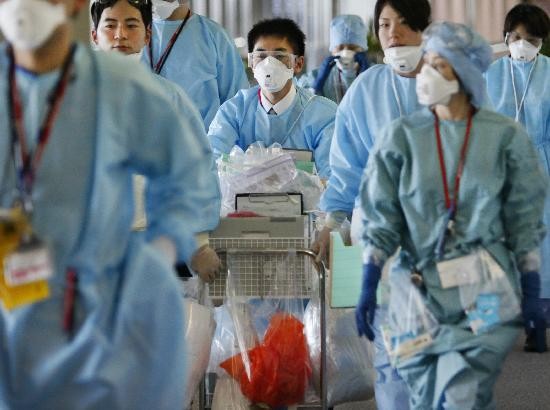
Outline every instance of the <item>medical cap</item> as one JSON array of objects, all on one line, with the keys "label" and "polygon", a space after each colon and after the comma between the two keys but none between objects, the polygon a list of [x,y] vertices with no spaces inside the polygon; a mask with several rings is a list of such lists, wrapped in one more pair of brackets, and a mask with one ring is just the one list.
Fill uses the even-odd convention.
[{"label": "medical cap", "polygon": [[492,59],[492,51],[488,43],[477,33],[468,27],[462,24],[447,22],[437,22],[430,25],[423,33],[423,48],[424,52],[430,51],[435,52],[448,61],[452,66],[466,92],[471,98],[470,102],[476,107],[480,108],[484,102],[485,88],[485,84],[483,74],[488,68]]},{"label": "medical cap", "polygon": [[332,51],[338,46],[344,44],[352,44],[360,46],[365,50],[368,50],[367,39],[367,30],[365,24],[359,16],[355,15],[339,15],[332,19],[330,26],[330,41],[329,50]]}]

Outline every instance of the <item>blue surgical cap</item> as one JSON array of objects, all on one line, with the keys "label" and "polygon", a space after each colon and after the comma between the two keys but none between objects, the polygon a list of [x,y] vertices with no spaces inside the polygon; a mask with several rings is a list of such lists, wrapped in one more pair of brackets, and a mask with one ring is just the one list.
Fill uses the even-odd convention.
[{"label": "blue surgical cap", "polygon": [[475,107],[480,108],[484,102],[485,86],[483,74],[488,68],[492,59],[492,51],[488,43],[477,33],[468,27],[462,24],[447,22],[437,22],[430,25],[423,33],[423,48],[424,52],[430,51],[435,52],[448,61],[452,66],[466,92],[470,97],[470,101]]},{"label": "blue surgical cap", "polygon": [[356,15],[339,15],[332,19],[330,26],[330,43],[329,50],[332,51],[338,46],[344,44],[352,44],[360,46],[366,51],[368,47],[367,42],[367,29],[362,19]]}]

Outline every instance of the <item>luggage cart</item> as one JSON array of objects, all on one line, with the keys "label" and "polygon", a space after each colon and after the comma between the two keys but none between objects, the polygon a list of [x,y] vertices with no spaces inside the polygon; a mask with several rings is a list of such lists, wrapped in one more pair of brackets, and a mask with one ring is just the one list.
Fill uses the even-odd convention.
[{"label": "luggage cart", "polygon": [[[298,408],[316,408],[327,409],[326,402],[327,383],[326,376],[325,278],[324,264],[315,262],[316,256],[311,250],[307,249],[309,242],[307,237],[295,238],[211,238],[210,243],[219,255],[222,261],[222,269],[220,275],[210,287],[209,297],[215,302],[221,303],[225,295],[225,290],[228,268],[239,274],[239,296],[261,298],[269,296],[275,298],[311,298],[314,291],[319,292],[320,308],[320,338],[321,342],[320,375],[320,402],[298,405]],[[282,263],[286,263],[285,267],[292,273],[292,294],[288,294],[288,286],[275,287],[275,275],[276,267]],[[208,386],[202,386],[199,398],[199,409],[209,409],[212,403],[213,393],[209,391]],[[204,383],[208,384],[208,373]]]}]

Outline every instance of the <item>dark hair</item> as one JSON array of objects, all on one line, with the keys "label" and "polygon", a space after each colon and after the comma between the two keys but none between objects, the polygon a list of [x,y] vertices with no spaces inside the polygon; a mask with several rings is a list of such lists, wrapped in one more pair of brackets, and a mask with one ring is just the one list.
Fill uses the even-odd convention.
[{"label": "dark hair", "polygon": [[299,27],[293,20],[284,18],[273,18],[275,19],[264,20],[256,23],[248,33],[248,51],[252,52],[256,43],[260,37],[269,36],[284,38],[289,42],[295,55],[302,56],[305,54],[305,35]]},{"label": "dark hair", "polygon": [[380,15],[384,7],[387,5],[395,9],[404,20],[407,25],[414,31],[422,31],[430,24],[431,18],[431,7],[428,0],[377,0],[374,10],[374,16],[373,20],[375,33],[378,39],[379,25],[379,21]]},{"label": "dark hair", "polygon": [[544,10],[537,6],[529,4],[518,4],[510,10],[506,16],[504,24],[503,35],[505,37],[507,33],[513,31],[518,25],[523,24],[527,32],[531,35],[545,39],[548,35],[550,31],[550,19]]},{"label": "dark hair", "polygon": [[[96,0],[92,3],[91,10],[91,15],[94,25],[94,29],[97,30],[103,11],[107,8],[112,7],[119,1],[126,1],[128,0],[103,0],[100,2]],[[144,0],[141,4],[137,5],[135,3],[128,1],[128,3],[140,11],[142,19],[146,28],[150,27],[152,20],[152,4],[151,0]]]}]

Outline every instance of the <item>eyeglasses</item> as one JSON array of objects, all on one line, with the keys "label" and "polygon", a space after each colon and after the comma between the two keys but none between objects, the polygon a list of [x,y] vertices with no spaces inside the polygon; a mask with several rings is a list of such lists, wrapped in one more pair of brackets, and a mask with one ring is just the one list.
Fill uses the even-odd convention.
[{"label": "eyeglasses", "polygon": [[543,40],[542,38],[534,37],[528,36],[530,37],[524,38],[518,33],[514,31],[510,31],[512,32],[507,32],[505,38],[505,42],[508,46],[511,43],[518,41],[522,39],[528,42],[533,45],[533,46],[539,48],[542,44]]},{"label": "eyeglasses", "polygon": [[[128,3],[136,7],[140,7],[149,4],[151,0],[127,0]],[[111,5],[117,2],[119,0],[97,0],[93,1],[103,5]]]},{"label": "eyeglasses", "polygon": [[292,68],[295,64],[296,59],[296,55],[287,52],[281,51],[255,51],[248,54],[248,66],[253,69],[258,64],[266,58],[270,56],[275,58],[280,61],[288,67],[286,68]]}]

